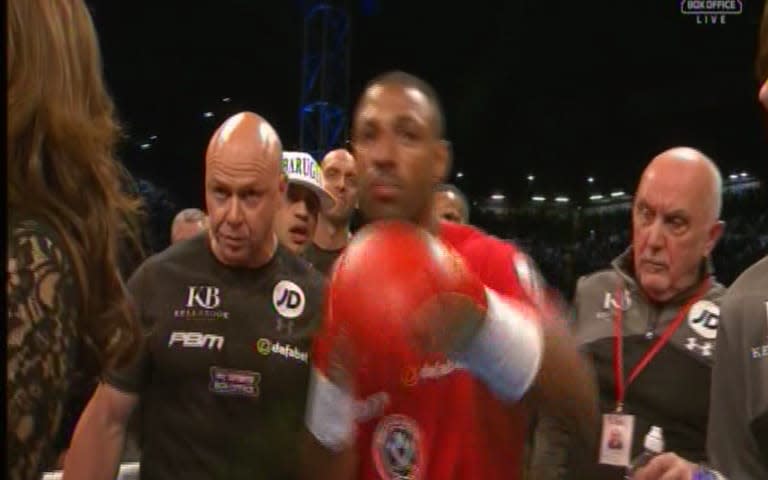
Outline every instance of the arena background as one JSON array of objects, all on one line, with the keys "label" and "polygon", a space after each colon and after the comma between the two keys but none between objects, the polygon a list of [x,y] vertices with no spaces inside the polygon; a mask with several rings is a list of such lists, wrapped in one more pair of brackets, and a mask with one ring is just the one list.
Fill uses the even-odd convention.
[{"label": "arena background", "polygon": [[171,219],[182,208],[203,207],[202,166],[205,147],[212,131],[229,115],[245,109],[261,113],[277,128],[286,148],[302,148],[300,113],[302,109],[305,54],[320,48],[310,25],[305,29],[305,15],[321,3],[341,10],[349,23],[347,76],[338,80],[346,88],[347,113],[365,82],[378,73],[398,68],[423,77],[434,85],[443,100],[455,161],[451,180],[471,198],[473,223],[501,237],[516,240],[531,253],[551,282],[569,296],[577,276],[605,266],[628,244],[629,204],[639,172],[652,156],[671,146],[688,145],[702,150],[718,162],[727,181],[725,212],[727,233],[714,255],[719,278],[726,284],[768,250],[765,182],[768,151],[765,119],[756,100],[757,84],[754,68],[758,24],[763,1],[743,2],[743,12],[727,16],[725,24],[703,24],[702,18],[683,14],[680,1],[651,2],[493,1],[458,2],[369,0],[338,2],[226,0],[185,2],[167,0],[125,2],[89,1],[101,39],[107,78],[128,134],[120,152],[148,206],[148,248],[151,253],[167,247]]}]

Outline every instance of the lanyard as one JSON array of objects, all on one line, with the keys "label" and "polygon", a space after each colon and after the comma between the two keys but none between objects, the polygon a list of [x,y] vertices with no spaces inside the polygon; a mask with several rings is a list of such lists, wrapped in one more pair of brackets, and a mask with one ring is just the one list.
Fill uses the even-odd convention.
[{"label": "lanyard", "polygon": [[614,367],[615,389],[618,413],[622,411],[626,390],[630,385],[669,340],[685,318],[688,311],[694,303],[701,299],[709,289],[711,284],[711,280],[708,276],[695,293],[678,312],[673,320],[664,331],[657,341],[645,353],[631,371],[625,383],[623,360],[623,335],[622,328],[623,312],[620,301],[624,283],[619,284],[616,295],[618,306],[614,306]]}]

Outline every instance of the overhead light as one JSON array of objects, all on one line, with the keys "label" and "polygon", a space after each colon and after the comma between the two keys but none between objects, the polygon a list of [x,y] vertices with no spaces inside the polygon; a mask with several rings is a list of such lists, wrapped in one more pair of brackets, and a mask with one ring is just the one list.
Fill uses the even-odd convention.
[{"label": "overhead light", "polygon": [[625,195],[625,192],[621,191],[615,191],[610,194],[612,198],[613,197],[619,197]]},{"label": "overhead light", "polygon": [[600,194],[590,195],[589,199],[594,201],[603,199],[604,198],[603,195]]},{"label": "overhead light", "polygon": [[729,177],[729,179],[734,180],[736,180],[740,177],[736,174],[730,174]]},{"label": "overhead light", "polygon": [[490,198],[497,201],[504,200],[505,198],[506,197],[502,194],[492,194]]},{"label": "overhead light", "polygon": [[559,197],[555,197],[555,202],[562,203],[568,203],[570,198],[562,196],[557,196]]},{"label": "overhead light", "polygon": [[150,135],[150,140],[157,140],[158,136],[156,135],[152,135],[151,137]]},{"label": "overhead light", "polygon": [[744,178],[748,177],[748,173],[746,172],[741,172],[740,175],[743,179]]},{"label": "overhead light", "polygon": [[150,148],[152,146],[148,143],[143,143],[145,144],[141,144],[140,147],[141,149],[146,150]]},{"label": "overhead light", "polygon": [[222,100],[222,102],[229,103],[231,100],[231,98],[229,97],[224,97]]},{"label": "overhead light", "polygon": [[537,202],[542,202],[546,201],[546,197],[540,196],[533,196],[531,199],[532,201]]},{"label": "overhead light", "polygon": [[463,172],[457,172],[456,177],[458,178],[462,178],[464,176]]},{"label": "overhead light", "polygon": [[528,181],[533,181],[535,179],[534,175],[528,175],[527,178]]},{"label": "overhead light", "polygon": [[587,179],[588,183],[592,183],[594,182],[594,178],[592,177],[588,177]]},{"label": "overhead light", "polygon": [[213,112],[207,111],[209,112],[206,112],[202,115],[206,118],[212,118],[214,116]]}]

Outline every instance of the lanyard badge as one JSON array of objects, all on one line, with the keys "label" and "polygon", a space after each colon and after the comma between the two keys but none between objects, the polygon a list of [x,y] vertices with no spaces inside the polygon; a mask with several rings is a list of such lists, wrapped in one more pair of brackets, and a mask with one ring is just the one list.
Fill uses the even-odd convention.
[{"label": "lanyard badge", "polygon": [[[631,371],[625,381],[624,372],[623,349],[623,312],[620,305],[614,305],[614,373],[616,404],[616,413],[603,415],[603,423],[600,448],[600,455],[599,462],[606,465],[629,466],[635,420],[633,415],[627,415],[624,411],[624,401],[627,388],[647,366],[650,362],[667,343],[684,320],[691,306],[703,297],[711,286],[711,280],[708,276],[690,299],[679,310],[674,318],[661,335],[645,353]],[[616,298],[620,298],[624,286],[620,283]]]}]

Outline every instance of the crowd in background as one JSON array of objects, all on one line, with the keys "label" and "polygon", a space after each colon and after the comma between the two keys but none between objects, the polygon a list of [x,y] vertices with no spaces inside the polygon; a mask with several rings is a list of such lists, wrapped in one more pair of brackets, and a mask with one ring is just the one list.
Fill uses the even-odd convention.
[{"label": "crowd in background", "polygon": [[[498,236],[512,240],[528,252],[539,265],[545,278],[567,298],[572,298],[578,277],[609,267],[610,261],[626,249],[630,243],[631,222],[629,209],[625,208],[610,213],[594,214],[581,213],[577,210],[557,210],[519,213],[503,220],[487,215],[473,214],[473,223]],[[768,252],[768,199],[764,187],[756,190],[725,195],[722,217],[726,224],[724,235],[714,252],[712,259],[717,279],[727,286],[744,270]]]},{"label": "crowd in background", "polygon": [[[565,210],[561,208],[550,210],[528,210],[502,218],[480,212],[472,212],[471,222],[489,233],[513,241],[530,254],[538,264],[546,279],[567,298],[571,298],[579,277],[608,267],[611,260],[627,248],[630,242],[630,210],[625,208],[608,213],[592,214],[573,209]],[[725,233],[712,258],[717,278],[727,286],[747,267],[755,262],[768,251],[768,198],[765,187],[755,190],[726,194],[724,200],[722,218],[726,223]],[[185,206],[176,205],[169,193],[146,180],[137,181],[138,189],[146,205],[147,217],[147,253],[159,252],[170,244],[170,226],[176,212]]]}]

